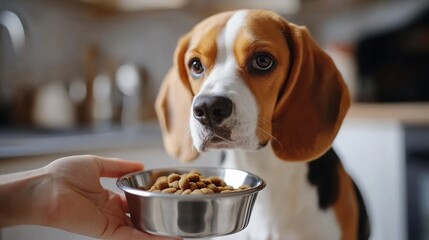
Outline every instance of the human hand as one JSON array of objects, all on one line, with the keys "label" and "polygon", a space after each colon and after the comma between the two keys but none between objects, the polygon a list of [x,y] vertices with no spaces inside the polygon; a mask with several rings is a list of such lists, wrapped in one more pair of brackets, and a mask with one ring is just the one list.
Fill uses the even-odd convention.
[{"label": "human hand", "polygon": [[[144,169],[143,165],[139,163],[90,155],[72,156],[58,159],[43,168],[16,175],[6,178],[10,179],[2,182],[3,186],[0,193],[7,192],[7,188],[22,190],[13,195],[13,199],[3,200],[5,205],[20,205],[16,202],[28,202],[28,204],[22,204],[20,208],[9,214],[17,218],[22,217],[21,221],[16,220],[9,224],[5,224],[0,221],[4,225],[29,224],[36,224],[49,226],[92,237],[107,239],[168,239],[147,234],[135,228],[127,215],[128,206],[124,196],[105,189],[100,184],[100,177],[119,177],[127,173]],[[13,185],[19,184],[13,187],[8,186],[8,181]],[[10,180],[15,177],[16,181]],[[10,209],[5,211],[14,211]]]},{"label": "human hand", "polygon": [[157,237],[147,234],[134,228],[128,216],[125,215],[128,210],[127,202],[124,196],[110,191],[103,188],[99,182],[100,177],[119,177],[127,173],[144,169],[143,165],[139,163],[109,158],[104,158],[96,156],[87,155],[83,156],[75,156],[58,159],[47,166],[48,171],[52,174],[55,193],[52,212],[54,221],[52,223],[57,227],[68,231],[99,238],[116,239],[162,239]]}]

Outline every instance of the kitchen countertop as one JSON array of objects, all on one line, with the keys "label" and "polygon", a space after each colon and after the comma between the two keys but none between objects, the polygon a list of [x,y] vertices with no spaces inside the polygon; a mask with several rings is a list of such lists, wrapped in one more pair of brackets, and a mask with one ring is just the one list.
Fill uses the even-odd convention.
[{"label": "kitchen countertop", "polygon": [[106,129],[75,129],[67,130],[37,129],[0,129],[0,159],[31,156],[60,153],[79,152],[104,149],[140,147],[162,144],[161,132],[158,123],[147,123],[134,127],[125,129],[118,127],[110,127]]},{"label": "kitchen countertop", "polygon": [[429,102],[417,102],[407,103],[363,103],[353,102],[350,108],[346,117],[348,119],[364,119],[387,120],[392,120],[397,121],[403,124],[429,124]]}]

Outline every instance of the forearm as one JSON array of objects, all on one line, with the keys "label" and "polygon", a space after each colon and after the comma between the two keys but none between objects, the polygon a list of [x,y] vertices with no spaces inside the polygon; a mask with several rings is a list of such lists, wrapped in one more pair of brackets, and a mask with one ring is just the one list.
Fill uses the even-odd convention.
[{"label": "forearm", "polygon": [[50,202],[52,195],[49,191],[50,185],[50,174],[44,168],[24,172],[9,174],[0,176],[0,228],[10,226],[24,224],[32,224],[45,225],[48,213],[47,208]]}]

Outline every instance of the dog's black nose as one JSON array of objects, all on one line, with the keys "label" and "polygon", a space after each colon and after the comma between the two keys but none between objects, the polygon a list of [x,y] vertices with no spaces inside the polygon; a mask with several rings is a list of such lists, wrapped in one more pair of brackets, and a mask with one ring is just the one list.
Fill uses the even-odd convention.
[{"label": "dog's black nose", "polygon": [[219,124],[225,119],[232,115],[232,109],[233,105],[231,100],[227,98],[218,96],[200,96],[195,99],[193,109],[193,115],[200,123],[204,125]]}]

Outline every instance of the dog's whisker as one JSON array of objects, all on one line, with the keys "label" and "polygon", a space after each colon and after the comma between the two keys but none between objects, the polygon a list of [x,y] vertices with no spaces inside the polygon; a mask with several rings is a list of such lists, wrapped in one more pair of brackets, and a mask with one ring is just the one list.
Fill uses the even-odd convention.
[{"label": "dog's whisker", "polygon": [[187,122],[188,123],[185,123],[182,127],[186,129],[185,133],[182,138],[181,140],[183,141],[187,141],[187,140],[191,139],[190,126],[191,125]]},{"label": "dog's whisker", "polygon": [[182,125],[182,128],[187,128],[185,129],[190,130],[190,123],[191,122],[187,121]]},{"label": "dog's whisker", "polygon": [[219,138],[228,143],[233,144],[235,143],[217,134],[212,135],[215,136]]},{"label": "dog's whisker", "polygon": [[[283,150],[284,148],[280,141],[276,138],[270,133],[263,129],[259,127],[258,126],[257,131],[263,135],[266,134],[265,136],[268,137],[276,142],[280,145]],[[266,120],[265,118],[258,116],[258,118],[261,122],[266,123],[268,123],[272,125],[272,128],[280,128],[281,126],[282,125],[278,123],[276,124],[269,120]]]},{"label": "dog's whisker", "polygon": [[260,116],[258,116],[258,121],[259,119],[262,123],[266,123],[271,124],[272,127],[274,128],[278,128],[282,127],[282,124],[277,122],[278,123],[273,122],[272,120],[268,120]]},{"label": "dog's whisker", "polygon": [[[185,142],[189,140],[192,142],[192,138],[190,129],[190,125],[188,124],[186,124],[186,131],[182,139],[182,141],[186,141]],[[191,148],[191,152],[197,151],[196,150],[193,146],[193,144],[190,144],[189,147]]]},{"label": "dog's whisker", "polygon": [[260,127],[257,127],[256,131],[259,133],[261,133],[263,136],[271,138],[274,138],[274,136],[267,131]]},{"label": "dog's whisker", "polygon": [[266,119],[259,116],[258,115],[258,120],[262,121],[261,122],[270,124],[272,122],[270,120],[266,120]]},{"label": "dog's whisker", "polygon": [[259,127],[256,129],[257,131],[258,132],[264,136],[269,138],[273,140],[279,144],[282,149],[284,149],[284,148],[281,142],[271,134],[267,131]]},{"label": "dog's whisker", "polygon": [[[187,124],[187,130],[185,135],[187,136],[185,136],[186,138],[184,139],[188,140],[189,138],[192,143],[192,138],[190,128],[190,126],[191,125]],[[189,147],[191,150],[191,152],[198,152],[196,148],[192,146],[194,145],[192,144],[190,144]]]},{"label": "dog's whisker", "polygon": [[274,139],[274,137],[270,134],[266,132],[262,131],[258,129],[257,130],[256,132],[260,134],[264,137],[268,138],[269,139]]},{"label": "dog's whisker", "polygon": [[185,134],[183,136],[181,140],[184,141],[188,140],[188,139],[190,136],[190,127],[188,122],[187,124],[184,125],[186,126],[182,126],[186,128]]},{"label": "dog's whisker", "polygon": [[283,150],[285,150],[282,144],[277,138],[273,137],[272,138],[273,140],[278,143]]},{"label": "dog's whisker", "polygon": [[230,144],[235,148],[237,148],[237,144],[236,143],[221,136],[217,134],[214,134],[213,137],[215,137],[215,136],[221,139],[227,143]]},{"label": "dog's whisker", "polygon": [[[186,141],[192,138],[190,133],[190,129],[189,124],[186,124],[186,131],[182,139],[182,141]],[[193,152],[197,150],[192,146],[194,145],[190,144],[189,147],[192,153]]]}]

